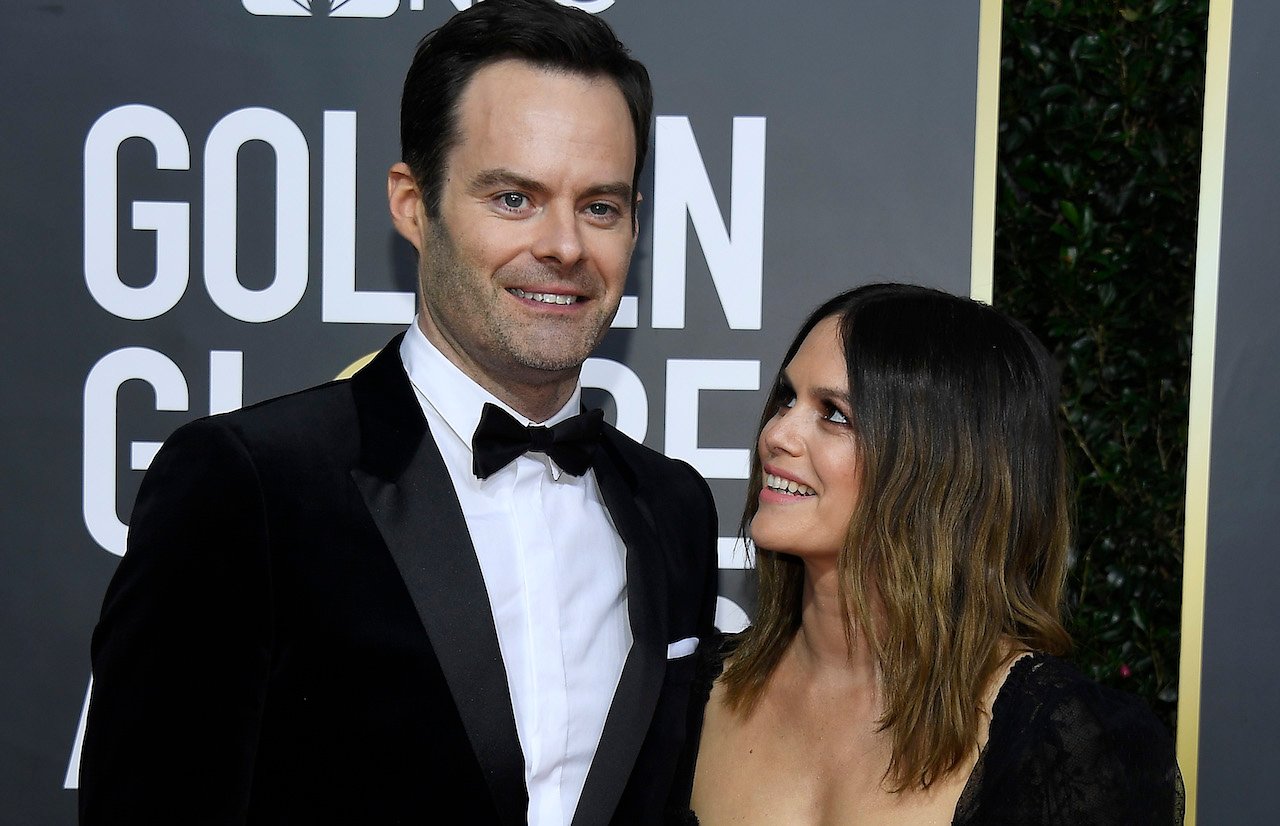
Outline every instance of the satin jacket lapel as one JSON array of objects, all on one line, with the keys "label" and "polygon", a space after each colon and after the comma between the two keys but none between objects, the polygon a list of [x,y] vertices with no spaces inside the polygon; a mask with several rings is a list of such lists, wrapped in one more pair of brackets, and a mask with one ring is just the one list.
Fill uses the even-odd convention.
[{"label": "satin jacket lapel", "polygon": [[651,723],[664,678],[667,637],[666,569],[653,518],[639,492],[638,480],[611,443],[608,432],[594,462],[597,481],[607,509],[626,546],[627,602],[633,641],[572,824],[604,824],[611,819]]},{"label": "satin jacket lapel", "polygon": [[524,824],[527,806],[523,761],[503,663],[483,580],[458,499],[402,365],[398,337],[352,379],[362,438],[361,462],[351,473],[401,574],[447,680],[453,698],[504,823]]}]

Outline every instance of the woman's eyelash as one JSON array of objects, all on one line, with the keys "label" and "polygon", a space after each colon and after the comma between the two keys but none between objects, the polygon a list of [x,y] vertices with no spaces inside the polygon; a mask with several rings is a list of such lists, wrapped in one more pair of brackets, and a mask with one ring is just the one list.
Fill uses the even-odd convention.
[{"label": "woman's eyelash", "polygon": [[849,420],[843,411],[832,402],[825,402],[826,413],[825,418],[836,424],[848,424]]},{"label": "woman's eyelash", "polygon": [[[822,418],[834,424],[841,425],[850,425],[850,418],[838,404],[831,400],[823,400],[822,405],[823,412]],[[774,392],[774,405],[775,409],[790,408],[795,404],[797,397],[796,392],[790,385],[780,382]]]}]

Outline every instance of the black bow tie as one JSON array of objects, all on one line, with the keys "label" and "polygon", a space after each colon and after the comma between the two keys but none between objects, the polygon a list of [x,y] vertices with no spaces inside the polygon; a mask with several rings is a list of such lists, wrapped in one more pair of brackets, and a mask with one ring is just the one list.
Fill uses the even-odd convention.
[{"label": "black bow tie", "polygon": [[491,403],[486,403],[472,439],[473,457],[473,471],[478,478],[484,479],[500,470],[517,457],[529,451],[545,453],[563,470],[575,476],[582,476],[591,466],[592,458],[602,430],[603,412],[597,409],[567,419],[551,427],[522,425],[503,409]]}]

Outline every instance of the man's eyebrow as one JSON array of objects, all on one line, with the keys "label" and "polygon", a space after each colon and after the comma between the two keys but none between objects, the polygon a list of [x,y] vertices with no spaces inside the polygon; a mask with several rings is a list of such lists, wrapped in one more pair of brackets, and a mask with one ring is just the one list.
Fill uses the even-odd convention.
[{"label": "man's eyebrow", "polygon": [[[527,192],[542,194],[547,191],[546,186],[535,180],[505,168],[494,168],[480,171],[471,179],[470,188],[473,192],[506,187]],[[584,197],[613,196],[630,203],[633,191],[630,183],[622,181],[594,185],[586,190]]]},{"label": "man's eyebrow", "polygon": [[625,182],[614,182],[612,183],[602,184],[589,188],[586,194],[590,196],[602,196],[606,195],[613,196],[628,202],[632,201],[633,191],[631,185]]},{"label": "man's eyebrow", "polygon": [[495,168],[481,171],[472,178],[469,188],[475,191],[484,190],[497,187],[504,187],[542,194],[546,191],[546,187],[537,181],[504,168]]}]

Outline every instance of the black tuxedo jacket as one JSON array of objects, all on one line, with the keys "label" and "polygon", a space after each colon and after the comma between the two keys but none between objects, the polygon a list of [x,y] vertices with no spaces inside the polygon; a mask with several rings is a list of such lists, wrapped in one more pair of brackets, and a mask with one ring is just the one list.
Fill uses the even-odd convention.
[{"label": "black tuxedo jacket", "polygon": [[[378,824],[451,821],[514,824],[524,822],[527,794],[510,696],[481,573],[456,495],[399,359],[397,339],[355,377],[184,426],[168,440],[145,477],[132,518],[128,548],[108,589],[92,646],[94,682],[81,765],[81,824],[319,823]],[[669,642],[711,634],[716,582],[714,507],[706,483],[686,465],[656,454],[608,427],[594,465],[601,492],[626,548],[628,603],[633,641],[573,823],[658,823],[671,795],[687,792],[689,764],[677,764],[682,745],[698,731],[702,710],[691,691],[695,656],[667,659]]]}]

